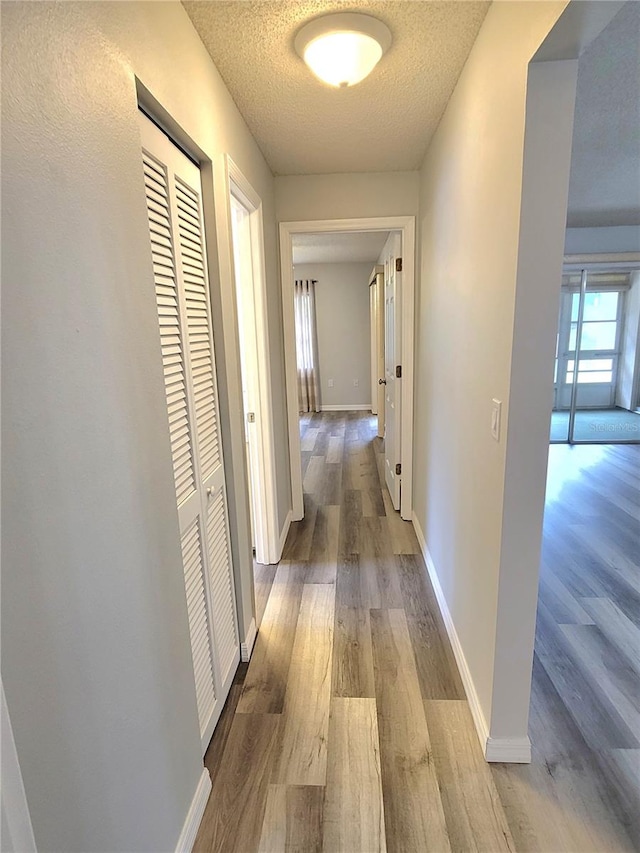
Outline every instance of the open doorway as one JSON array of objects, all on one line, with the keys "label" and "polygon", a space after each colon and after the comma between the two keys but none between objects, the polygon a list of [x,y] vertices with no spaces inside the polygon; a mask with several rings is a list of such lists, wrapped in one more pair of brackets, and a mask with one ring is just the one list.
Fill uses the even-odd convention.
[{"label": "open doorway", "polygon": [[[552,443],[588,444],[640,443],[640,263],[621,260],[619,254],[611,253],[606,260],[602,255],[596,263],[587,254],[581,258],[566,258],[560,300],[554,383],[554,408],[552,413],[550,438]],[[593,240],[599,239],[594,232]]]},{"label": "open doorway", "polygon": [[229,201],[242,384],[248,493],[250,505],[251,531],[255,562],[264,565],[277,563],[281,555],[276,514],[277,501],[275,491],[273,425],[271,400],[270,363],[266,310],[262,210],[261,200],[236,165],[228,158]]},{"label": "open doorway", "polygon": [[[415,221],[412,216],[378,219],[280,223],[280,236],[289,436],[292,483],[293,519],[300,520],[304,517],[303,476],[300,436],[300,412],[306,408],[309,415],[323,411],[366,411],[370,414],[375,436],[378,431],[378,412],[373,417],[373,389],[375,378],[385,390],[384,425],[384,460],[389,476],[385,477],[393,505],[407,521],[411,519],[412,506],[413,336],[414,252]],[[322,271],[326,290],[319,291],[320,274],[316,265],[300,262],[314,258],[344,257],[345,250],[353,261],[354,256],[348,240],[356,240],[361,247],[367,246],[369,254],[361,261],[359,307],[336,309],[346,295],[328,268]],[[384,344],[386,355],[384,375],[377,375],[382,363],[372,369],[372,323],[380,322],[380,315],[372,319],[370,287],[373,280],[377,286],[380,267],[385,273],[380,283],[384,286],[384,334],[379,339]],[[304,300],[312,300],[311,314],[319,316],[320,327],[308,332],[309,342],[300,339],[300,318],[310,311],[302,307]],[[314,334],[318,345],[317,365],[299,358],[299,353],[313,344]],[[345,321],[360,330],[356,336],[348,328],[336,347],[338,323]],[[327,254],[320,256],[309,253],[323,247]],[[357,341],[357,354],[345,352]],[[299,315],[296,327],[296,301]]]}]

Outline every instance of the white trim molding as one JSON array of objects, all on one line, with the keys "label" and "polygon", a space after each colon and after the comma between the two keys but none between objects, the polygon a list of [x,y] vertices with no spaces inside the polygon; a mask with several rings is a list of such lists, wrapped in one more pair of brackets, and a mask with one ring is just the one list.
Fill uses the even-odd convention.
[{"label": "white trim molding", "polygon": [[254,450],[257,456],[256,470],[251,471],[252,479],[255,483],[254,493],[255,509],[256,556],[259,562],[273,564],[279,561],[278,546],[277,500],[275,441],[273,430],[273,410],[269,337],[263,215],[262,200],[232,158],[226,154],[226,194],[228,209],[231,269],[235,289],[235,271],[231,206],[231,196],[248,212],[253,270],[252,300],[255,325],[255,404],[256,410]]},{"label": "white trim molding", "polygon": [[203,770],[177,844],[176,849],[176,853],[191,853],[196,839],[197,834],[208,800],[212,785],[209,772],[206,767]]},{"label": "white trim molding", "polygon": [[415,513],[413,513],[412,521],[427,569],[458,667],[482,750],[486,760],[492,762],[531,763],[531,746],[529,738],[493,738],[489,736],[489,728],[483,712],[471,673],[467,662],[434,564],[426,543],[425,537]]},{"label": "white trim molding", "polygon": [[241,643],[241,660],[244,662],[249,662],[257,634],[257,630],[255,618],[251,619],[244,642]]},{"label": "white trim molding", "polygon": [[485,757],[488,762],[521,763],[531,763],[531,743],[529,737],[509,738],[496,738],[488,737],[486,742]]},{"label": "white trim molding", "polygon": [[0,794],[3,829],[7,833],[2,835],[2,850],[13,850],[22,853],[36,853],[37,850],[20,766],[3,685],[0,679],[1,688],[0,737],[0,776],[2,783]]},{"label": "white trim molding", "polygon": [[371,412],[371,404],[338,404],[334,405],[321,405],[321,411],[333,412],[344,411],[367,411]]},{"label": "white trim molding", "polygon": [[293,518],[293,511],[289,510],[284,523],[279,539],[279,545],[278,558],[277,562],[279,562],[281,558]]},{"label": "white trim molding", "polygon": [[333,233],[401,231],[403,268],[402,289],[402,417],[400,459],[402,467],[401,503],[400,512],[403,519],[411,521],[412,513],[413,411],[414,336],[415,246],[415,215],[351,219],[317,220],[283,222],[279,223],[281,283],[285,353],[286,396],[287,402],[293,520],[301,520],[304,516],[301,455],[300,446],[295,337],[293,255],[293,235],[312,233]]}]

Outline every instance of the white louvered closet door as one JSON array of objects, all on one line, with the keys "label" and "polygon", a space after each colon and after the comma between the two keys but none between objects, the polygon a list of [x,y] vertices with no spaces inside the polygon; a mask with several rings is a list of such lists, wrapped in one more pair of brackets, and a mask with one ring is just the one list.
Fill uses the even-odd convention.
[{"label": "white louvered closet door", "polygon": [[170,437],[178,513],[197,702],[203,749],[207,746],[229,690],[239,659],[239,642],[231,562],[221,438],[219,428],[216,378],[202,214],[200,170],[142,112],[140,116],[144,173]]}]

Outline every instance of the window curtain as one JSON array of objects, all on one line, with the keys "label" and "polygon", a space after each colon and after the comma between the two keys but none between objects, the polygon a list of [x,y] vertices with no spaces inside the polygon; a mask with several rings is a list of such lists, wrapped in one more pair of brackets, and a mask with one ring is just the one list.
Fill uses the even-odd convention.
[{"label": "window curtain", "polygon": [[316,329],[314,280],[295,280],[295,317],[299,412],[320,412],[320,403],[318,377],[317,337]]}]

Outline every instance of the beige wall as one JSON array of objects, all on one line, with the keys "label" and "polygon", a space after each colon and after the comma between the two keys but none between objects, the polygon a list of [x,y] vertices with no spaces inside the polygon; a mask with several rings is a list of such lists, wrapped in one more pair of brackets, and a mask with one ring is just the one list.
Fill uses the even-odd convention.
[{"label": "beige wall", "polygon": [[136,76],[213,165],[204,175],[217,352],[223,399],[223,432],[234,459],[227,471],[239,573],[241,633],[251,618],[251,567],[244,474],[239,373],[224,180],[224,152],[229,152],[263,200],[278,468],[279,516],[283,520],[290,506],[283,381],[280,294],[277,275],[273,177],[180,3],[10,3],[3,4],[2,226],[3,248],[3,423],[2,662],[3,680],[39,850],[163,851],[174,849],[201,773],[201,759],[141,167],[136,95]]},{"label": "beige wall", "polygon": [[[374,262],[360,263],[297,264],[294,268],[295,279],[318,279],[315,286],[319,368],[322,407],[349,407],[371,406],[369,278]],[[358,380],[358,385],[354,387],[354,380]],[[333,388],[328,384],[333,379]]]},{"label": "beige wall", "polygon": [[291,176],[275,177],[276,197],[276,215],[278,221],[295,221],[417,215],[418,206],[419,172],[392,172],[386,173],[371,173]]},{"label": "beige wall", "polygon": [[[506,465],[506,437],[508,429],[522,187],[527,64],[565,6],[565,3],[493,3],[423,163],[421,172],[419,242],[421,260],[417,286],[417,333],[414,468],[414,508],[451,614],[487,726],[491,728],[501,567]],[[502,441],[498,444],[490,434],[491,398],[503,401]]]}]

